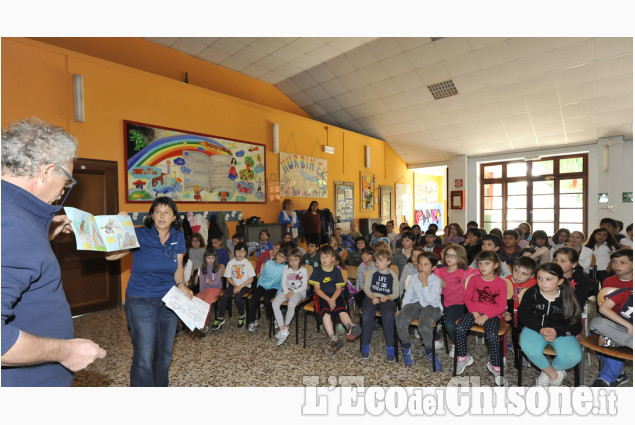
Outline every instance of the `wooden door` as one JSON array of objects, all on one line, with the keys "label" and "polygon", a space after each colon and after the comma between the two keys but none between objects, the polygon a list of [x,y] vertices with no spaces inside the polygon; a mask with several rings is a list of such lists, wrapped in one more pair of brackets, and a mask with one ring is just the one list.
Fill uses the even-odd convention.
[{"label": "wooden door", "polygon": [[[107,309],[121,304],[120,261],[106,261],[104,252],[93,251],[77,251],[74,236],[61,234],[52,243],[52,248],[60,264],[63,284],[67,299],[70,305],[72,314],[75,315]],[[113,161],[105,161],[86,159],[77,159],[74,163],[73,177],[79,182],[72,188],[64,205],[81,209],[95,215],[118,214],[118,200],[117,163]]]}]

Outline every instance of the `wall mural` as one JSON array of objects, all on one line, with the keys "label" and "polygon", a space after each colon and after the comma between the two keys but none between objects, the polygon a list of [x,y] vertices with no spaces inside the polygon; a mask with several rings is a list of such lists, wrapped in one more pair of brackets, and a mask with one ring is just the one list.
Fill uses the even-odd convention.
[{"label": "wall mural", "polygon": [[265,145],[212,136],[128,121],[124,121],[125,147],[127,164],[126,185],[129,201],[151,202],[157,196],[168,196],[180,202],[266,203]]},{"label": "wall mural", "polygon": [[282,197],[296,197],[327,198],[327,160],[303,155],[286,153],[280,152],[280,192]]}]

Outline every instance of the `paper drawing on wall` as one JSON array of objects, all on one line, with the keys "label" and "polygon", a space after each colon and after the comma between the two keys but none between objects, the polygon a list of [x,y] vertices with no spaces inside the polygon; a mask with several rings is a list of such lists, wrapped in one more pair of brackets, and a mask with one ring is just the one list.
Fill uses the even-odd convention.
[{"label": "paper drawing on wall", "polygon": [[374,176],[372,173],[364,172],[360,172],[360,178],[361,200],[361,210],[370,210],[374,209]]},{"label": "paper drawing on wall", "polygon": [[199,134],[188,133],[178,130],[124,121],[128,170],[126,181],[129,201],[150,201],[158,196],[168,196],[179,202],[265,202],[264,190],[266,181],[265,168],[265,146],[246,142]]},{"label": "paper drawing on wall", "polygon": [[281,196],[296,197],[327,198],[327,160],[319,158],[280,152],[280,184]]}]

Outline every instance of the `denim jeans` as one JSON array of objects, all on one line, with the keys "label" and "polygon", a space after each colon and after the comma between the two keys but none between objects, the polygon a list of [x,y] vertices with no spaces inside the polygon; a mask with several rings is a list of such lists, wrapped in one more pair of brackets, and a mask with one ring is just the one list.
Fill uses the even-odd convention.
[{"label": "denim jeans", "polygon": [[177,326],[177,315],[165,305],[160,298],[145,298],[126,295],[125,311],[134,351],[130,373],[130,386],[152,387],[169,386],[168,370],[172,357],[172,352]]},{"label": "denim jeans", "polygon": [[458,304],[456,305],[452,305],[445,308],[446,317],[445,322],[445,327],[453,343],[455,343],[455,333],[456,321],[464,315],[466,311],[465,304]]}]

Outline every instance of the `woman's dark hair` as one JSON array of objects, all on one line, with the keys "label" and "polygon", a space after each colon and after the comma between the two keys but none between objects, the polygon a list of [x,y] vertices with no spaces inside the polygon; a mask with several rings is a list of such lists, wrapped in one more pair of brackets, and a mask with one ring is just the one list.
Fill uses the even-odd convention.
[{"label": "woman's dark hair", "polygon": [[[421,233],[421,227],[417,224],[416,224],[411,227],[411,231],[414,233],[416,233],[415,230],[416,228],[419,232],[418,231],[419,236]],[[415,235],[416,237],[416,234]]]},{"label": "woman's dark hair", "polygon": [[315,204],[318,208],[319,210],[319,206],[318,201],[314,200],[310,202],[310,204],[308,209],[311,210],[312,206]]},{"label": "woman's dark hair", "polygon": [[155,210],[158,205],[165,205],[172,209],[173,214],[177,218],[171,223],[171,227],[177,229],[181,229],[182,225],[182,220],[179,214],[177,206],[172,198],[163,196],[155,198],[151,206],[149,211],[149,215],[145,216],[143,223],[147,228],[151,228],[154,224],[152,217]]},{"label": "woman's dark hair", "polygon": [[620,248],[614,237],[612,233],[605,227],[599,227],[594,229],[588,238],[584,246],[588,247],[592,250],[594,249],[596,244],[595,239],[595,235],[600,232],[607,232],[607,237],[606,242],[609,247],[616,250]]},{"label": "woman's dark hair", "polygon": [[210,256],[214,256],[215,258],[214,264],[213,264],[212,268],[212,272],[215,273],[217,272],[219,268],[219,264],[217,260],[217,256],[214,248],[207,248],[205,251],[203,258],[204,258],[203,262],[201,266],[201,271],[203,275],[207,275],[207,268],[208,264],[206,260],[206,258]]},{"label": "woman's dark hair", "polygon": [[563,279],[563,283],[559,285],[559,288],[563,297],[563,315],[566,322],[571,325],[580,321],[581,319],[581,308],[578,303],[574,290],[571,286],[569,280],[565,277],[562,268],[557,264],[552,262],[550,263],[546,263],[538,266],[536,273],[536,277],[539,271],[544,271],[560,279]]}]

